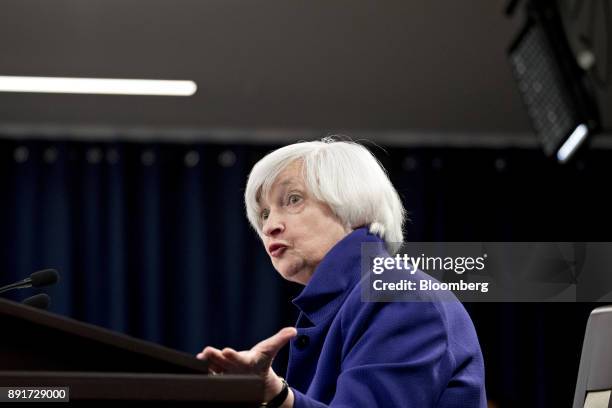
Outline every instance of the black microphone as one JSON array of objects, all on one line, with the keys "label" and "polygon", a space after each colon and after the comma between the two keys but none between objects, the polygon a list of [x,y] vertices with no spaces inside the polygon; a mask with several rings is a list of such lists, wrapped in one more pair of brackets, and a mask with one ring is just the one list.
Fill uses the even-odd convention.
[{"label": "black microphone", "polygon": [[58,272],[54,269],[43,269],[45,270],[38,271],[31,274],[30,277],[23,280],[6,286],[0,287],[0,293],[16,289],[20,289],[24,288],[45,286],[55,284],[59,280],[59,276]]},{"label": "black microphone", "polygon": [[40,309],[45,310],[47,309],[50,303],[50,298],[46,293],[41,293],[36,295],[29,297],[25,299],[21,302],[22,304]]},{"label": "black microphone", "polygon": [[38,287],[51,285],[57,283],[59,279],[59,273],[54,269],[46,269],[44,270],[38,271],[31,274],[29,279],[32,287]]}]

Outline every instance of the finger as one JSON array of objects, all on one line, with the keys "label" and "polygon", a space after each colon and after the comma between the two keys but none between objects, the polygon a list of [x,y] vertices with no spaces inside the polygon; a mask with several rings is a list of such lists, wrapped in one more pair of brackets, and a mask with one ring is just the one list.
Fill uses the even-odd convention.
[{"label": "finger", "polygon": [[215,375],[224,373],[223,372],[223,369],[219,366],[213,363],[209,363],[208,370],[209,374]]},{"label": "finger", "polygon": [[252,359],[244,358],[229,358],[226,353],[232,351],[232,356],[240,354],[230,348],[226,348],[222,351],[213,347],[206,347],[202,352],[197,355],[198,359],[203,360],[216,367],[212,369],[215,373],[224,372],[237,374],[250,373],[254,364],[252,363]]},{"label": "finger", "polygon": [[235,364],[247,367],[251,365],[254,358],[248,354],[251,352],[246,352],[240,353],[231,348],[224,348],[222,351],[223,356],[229,361]]},{"label": "finger", "polygon": [[204,349],[202,353],[198,354],[198,358],[204,360],[209,360],[214,359],[224,361],[228,360],[224,357],[222,352],[218,349],[209,346]]},{"label": "finger", "polygon": [[[223,352],[213,347],[207,347],[200,355],[204,360],[215,363],[216,365],[221,367],[223,371],[230,373],[246,373],[250,372],[252,365],[249,360],[241,359],[231,359],[225,356]],[[231,350],[237,354],[232,348]],[[227,347],[224,351],[228,349]]]},{"label": "finger", "polygon": [[224,357],[221,351],[212,347],[208,347],[203,353],[203,359],[221,368],[221,371],[235,372],[237,368],[234,362],[230,361]]},{"label": "finger", "polygon": [[238,373],[240,370],[234,364],[223,358],[216,355],[211,355],[208,360],[210,364],[216,367],[215,371],[217,372]]},{"label": "finger", "polygon": [[[229,362],[234,364],[243,373],[254,373],[259,374],[263,369],[267,369],[271,361],[267,356],[258,353],[254,351],[247,351],[237,352],[231,348],[223,349],[223,355]],[[265,359],[261,360],[262,355]]]},{"label": "finger", "polygon": [[211,352],[207,350],[206,355],[203,350],[201,353],[197,354],[196,358],[200,360],[204,361],[207,363],[208,369],[209,374],[213,374],[214,375],[218,374],[223,373],[223,368],[220,366],[214,363],[210,358],[210,356]]},{"label": "finger", "polygon": [[292,327],[287,327],[282,329],[275,335],[261,342],[254,346],[252,350],[262,353],[270,357],[270,358],[274,358],[280,349],[286,345],[289,340],[297,335],[297,330]]},{"label": "finger", "polygon": [[211,354],[217,352],[221,351],[211,346],[208,346],[204,348],[201,353],[200,353],[196,356],[201,359],[208,359]]},{"label": "finger", "polygon": [[205,357],[210,351],[215,350],[219,350],[211,346],[206,346],[201,352],[196,355],[197,358]]}]

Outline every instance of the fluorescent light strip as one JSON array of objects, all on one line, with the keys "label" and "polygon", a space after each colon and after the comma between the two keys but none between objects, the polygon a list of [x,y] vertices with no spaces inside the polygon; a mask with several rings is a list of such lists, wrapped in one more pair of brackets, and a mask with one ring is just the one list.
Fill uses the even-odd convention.
[{"label": "fluorescent light strip", "polygon": [[557,159],[562,163],[568,160],[575,151],[585,139],[588,134],[588,129],[586,125],[580,123],[565,142],[557,152]]},{"label": "fluorescent light strip", "polygon": [[191,96],[196,92],[197,86],[194,81],[184,80],[156,80],[132,79],[86,78],[52,77],[0,76],[0,92],[59,93],[88,94],[147,95],[184,96]]}]

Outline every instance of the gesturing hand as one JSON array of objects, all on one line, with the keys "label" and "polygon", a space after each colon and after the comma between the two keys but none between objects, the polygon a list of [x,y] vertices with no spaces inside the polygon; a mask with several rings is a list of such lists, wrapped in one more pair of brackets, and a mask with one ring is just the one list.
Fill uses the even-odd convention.
[{"label": "gesturing hand", "polygon": [[209,372],[215,374],[221,373],[236,374],[255,374],[260,376],[264,379],[265,392],[264,397],[266,401],[278,393],[282,387],[282,383],[271,367],[273,361],[281,348],[285,346],[290,339],[297,335],[297,330],[292,327],[286,327],[271,337],[260,342],[249,350],[242,351],[238,352],[231,348],[225,348],[221,350],[209,346],[204,348],[202,352],[197,355],[198,359],[209,361]]}]

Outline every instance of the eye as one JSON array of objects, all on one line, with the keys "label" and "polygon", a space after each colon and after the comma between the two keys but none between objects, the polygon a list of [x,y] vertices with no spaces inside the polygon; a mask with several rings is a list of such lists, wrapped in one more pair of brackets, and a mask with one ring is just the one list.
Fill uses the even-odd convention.
[{"label": "eye", "polygon": [[288,204],[293,205],[298,204],[302,199],[303,198],[299,195],[295,194],[291,194],[288,198]]},{"label": "eye", "polygon": [[264,221],[268,218],[269,214],[269,210],[267,209],[265,209],[261,211],[260,216],[261,220],[265,220]]}]

